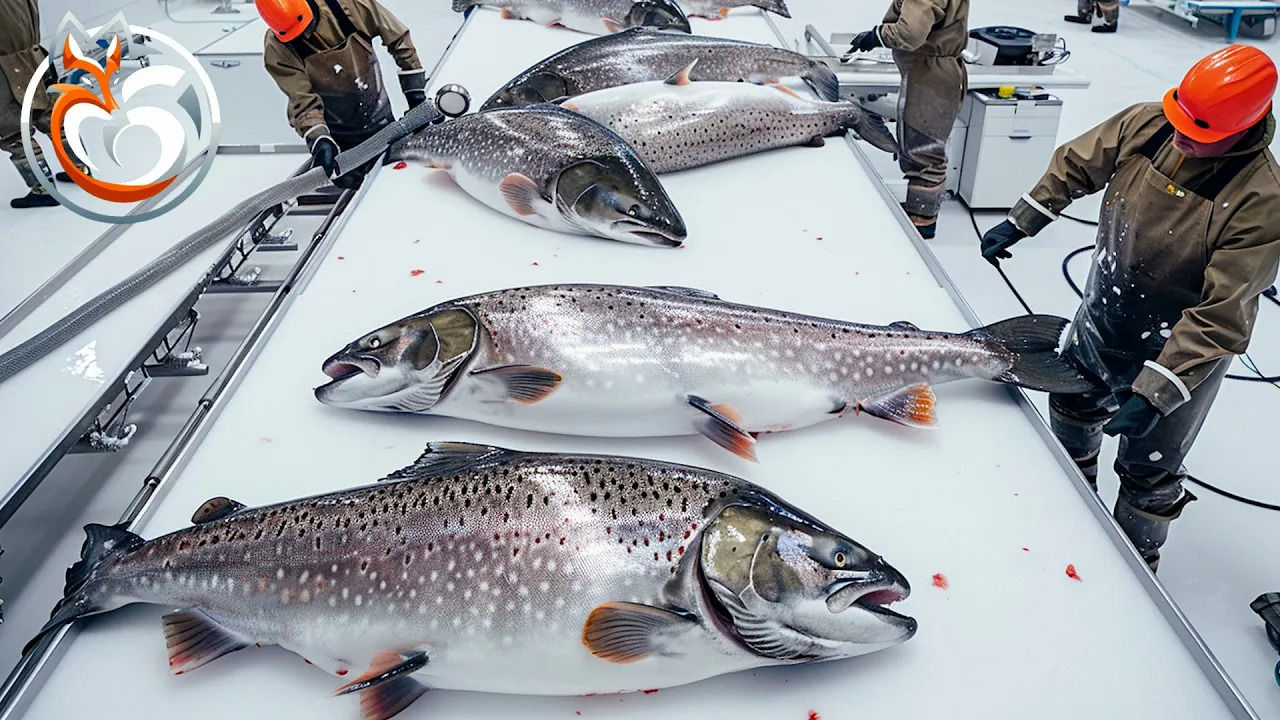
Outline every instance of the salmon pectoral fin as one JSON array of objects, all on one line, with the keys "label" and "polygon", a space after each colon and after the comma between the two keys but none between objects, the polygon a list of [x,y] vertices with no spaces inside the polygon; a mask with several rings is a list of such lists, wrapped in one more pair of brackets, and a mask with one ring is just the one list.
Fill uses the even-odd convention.
[{"label": "salmon pectoral fin", "polygon": [[784,85],[776,83],[769,86],[797,99],[804,99],[792,89]]},{"label": "salmon pectoral fin", "polygon": [[222,656],[247,647],[251,644],[215,622],[199,610],[189,609],[166,614],[162,619],[168,652],[170,672],[176,675],[196,669]]},{"label": "salmon pectoral fin", "polygon": [[361,675],[334,692],[334,696],[361,692],[361,720],[387,720],[407,707],[429,689],[411,677],[412,673],[425,667],[428,661],[426,653],[420,651],[406,656],[396,652],[385,652],[375,655],[368,669]]},{"label": "salmon pectoral fin", "polygon": [[536,214],[535,204],[541,197],[537,183],[529,177],[519,173],[510,173],[499,182],[499,190],[510,208],[517,214],[521,216],[528,216]]},{"label": "salmon pectoral fin", "polygon": [[725,449],[744,459],[756,462],[757,458],[755,452],[756,438],[743,427],[741,417],[735,408],[727,404],[713,404],[702,398],[694,395],[689,395],[686,400],[693,407],[706,414],[707,417],[695,423],[695,428],[703,435]]},{"label": "salmon pectoral fin", "polygon": [[889,395],[860,405],[859,409],[867,414],[907,426],[929,428],[936,426],[937,420],[935,412],[936,399],[931,387],[921,384],[901,390]]},{"label": "salmon pectoral fin", "polygon": [[621,32],[624,28],[621,23],[607,17],[603,17],[602,22],[607,32],[613,34]]},{"label": "salmon pectoral fin", "polygon": [[196,525],[210,522],[230,516],[244,509],[247,505],[221,495],[205,501],[195,512],[190,521]]},{"label": "salmon pectoral fin", "polygon": [[663,654],[664,639],[688,629],[697,622],[687,615],[643,604],[627,602],[608,602],[595,607],[585,621],[583,631],[583,643],[593,655],[613,663],[626,664],[638,661],[655,654]]},{"label": "salmon pectoral fin", "polygon": [[471,371],[470,376],[486,376],[495,379],[503,385],[507,400],[520,404],[531,405],[546,399],[557,389],[563,380],[563,376],[551,369],[528,365],[510,365]]}]

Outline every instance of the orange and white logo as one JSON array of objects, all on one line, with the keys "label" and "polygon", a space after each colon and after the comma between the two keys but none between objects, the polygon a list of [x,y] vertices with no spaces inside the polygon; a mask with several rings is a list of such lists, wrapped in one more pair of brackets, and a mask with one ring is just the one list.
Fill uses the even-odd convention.
[{"label": "orange and white logo", "polygon": [[[62,192],[52,178],[44,177],[44,187],[65,206],[85,216],[110,222],[138,222],[166,212],[190,194],[208,171],[216,154],[219,113],[214,89],[199,62],[182,46],[149,28],[127,25],[120,15],[107,25],[86,32],[69,13],[62,23],[60,56],[42,62],[24,96],[21,130],[26,153],[33,167],[38,167],[36,147],[51,149],[62,169],[83,193]],[[48,117],[49,137],[38,137],[31,132],[35,92],[47,92],[53,101]],[[56,69],[58,83],[42,84],[51,66]]]}]

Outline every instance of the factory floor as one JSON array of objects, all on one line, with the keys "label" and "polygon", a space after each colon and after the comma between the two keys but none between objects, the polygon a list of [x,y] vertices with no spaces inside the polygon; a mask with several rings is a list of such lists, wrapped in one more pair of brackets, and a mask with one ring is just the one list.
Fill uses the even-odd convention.
[{"label": "factory floor", "polygon": [[[158,379],[134,406],[131,419],[141,427],[131,446],[120,454],[68,456],[0,533],[5,624],[0,633],[0,667],[7,668],[60,595],[63,569],[77,558],[85,522],[115,522],[208,383],[206,379]],[[1280,717],[1280,691],[1272,674],[1276,656],[1247,603],[1260,593],[1280,589],[1280,560],[1273,551],[1280,516],[1192,487],[1200,498],[1173,527],[1159,577],[1261,717]],[[1064,103],[1059,140],[1066,140],[1132,103],[1158,99],[1196,59],[1223,45],[1221,27],[1205,21],[1198,28],[1141,2],[1122,9],[1118,35],[1097,35],[1080,26],[1062,23],[1062,15],[1075,9],[1072,0],[972,1],[970,26],[1013,25],[1064,35],[1072,52],[1069,68],[1094,80],[1090,90],[1058,92]],[[1280,390],[1265,384],[1228,381],[1186,465],[1200,478],[1238,494],[1280,504],[1280,491],[1272,482],[1280,465],[1275,449],[1268,450],[1280,413]],[[1036,312],[1071,315],[1078,303],[1059,270],[1069,251],[1092,243],[1092,227],[1062,219],[1037,238],[1021,243],[1003,267]],[[945,205],[932,248],[965,298],[986,322],[1023,312],[997,274],[978,256],[976,235],[964,206],[954,200]],[[213,378],[263,308],[264,298],[253,295],[217,295],[200,301],[202,318],[196,342],[203,347]],[[874,26],[888,1],[789,0],[794,19],[780,22],[788,36],[799,37],[808,23],[825,33],[854,32]],[[444,1],[383,0],[388,7],[407,19],[424,65],[430,67],[445,48],[459,21]],[[1250,353],[1263,372],[1280,373],[1280,307],[1264,302]],[[65,210],[43,208],[34,227],[56,234]],[[20,190],[15,173],[0,168],[0,199],[15,196]],[[1096,218],[1097,198],[1086,198],[1068,211],[1080,218]],[[1114,475],[1105,471],[1100,483],[1102,499],[1111,503],[1117,490]],[[129,5],[130,22],[146,24],[145,2]],[[1000,213],[978,212],[977,225],[984,230],[1003,218]],[[1089,262],[1081,256],[1070,268],[1077,282],[1083,282]],[[1254,41],[1276,58],[1280,39]],[[6,236],[2,242],[39,242],[39,238]],[[227,472],[250,471],[227,457]],[[1140,692],[1142,668],[1134,668],[1135,692]],[[1115,443],[1104,448],[1104,468],[1108,467]],[[1010,202],[1028,188],[1009,187]],[[234,97],[221,98],[225,107],[234,107]],[[938,410],[945,431],[946,407]],[[1236,373],[1250,374],[1237,363]]]}]

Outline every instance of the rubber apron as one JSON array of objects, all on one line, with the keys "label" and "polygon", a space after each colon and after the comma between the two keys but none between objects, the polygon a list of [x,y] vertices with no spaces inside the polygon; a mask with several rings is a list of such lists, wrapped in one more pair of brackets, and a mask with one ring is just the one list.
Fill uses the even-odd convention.
[{"label": "rubber apron", "polygon": [[1225,185],[1255,158],[1252,154],[1232,157],[1221,169],[1194,187],[1182,187],[1156,169],[1152,160],[1173,135],[1173,128],[1166,124],[1133,156],[1120,165],[1104,196],[1093,263],[1080,307],[1072,323],[1067,352],[1116,392],[1127,392],[1146,360],[1156,360],[1184,310],[1199,304],[1210,255],[1209,229],[1214,200]]},{"label": "rubber apron", "polygon": [[360,34],[336,0],[325,0],[344,36],[343,40],[337,47],[305,55],[304,66],[313,90],[321,99],[329,132],[341,148],[346,149],[354,146],[394,120],[389,99],[385,90],[378,62],[369,39]]}]

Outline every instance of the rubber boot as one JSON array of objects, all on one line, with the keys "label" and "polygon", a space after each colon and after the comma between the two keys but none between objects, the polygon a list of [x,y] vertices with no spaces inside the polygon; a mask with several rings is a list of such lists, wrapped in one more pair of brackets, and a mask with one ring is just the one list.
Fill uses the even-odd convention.
[{"label": "rubber boot", "polygon": [[1097,483],[1099,450],[1086,457],[1073,459],[1090,488],[1096,493],[1098,489]]},{"label": "rubber boot", "polygon": [[907,211],[904,203],[903,208],[914,227],[923,239],[933,239],[936,235],[937,221],[937,217],[928,218],[915,215]]},{"label": "rubber boot", "polygon": [[57,199],[50,195],[42,189],[31,189],[28,194],[22,197],[12,199],[9,204],[12,209],[27,209],[41,207],[51,207],[60,205]]},{"label": "rubber boot", "polygon": [[1173,520],[1178,518],[1187,504],[1197,499],[1191,492],[1184,489],[1180,497],[1169,507],[1157,510],[1146,510],[1135,507],[1122,493],[1117,497],[1113,515],[1123,531],[1154,573],[1158,570],[1160,555],[1160,549],[1167,540],[1169,527]]},{"label": "rubber boot", "polygon": [[1092,21],[1091,17],[1083,17],[1074,14],[1072,15],[1065,15],[1063,20],[1070,23],[1089,25]]},{"label": "rubber boot", "polygon": [[1116,33],[1118,28],[1118,24],[1103,24],[1091,28],[1091,32],[1096,33]]}]

